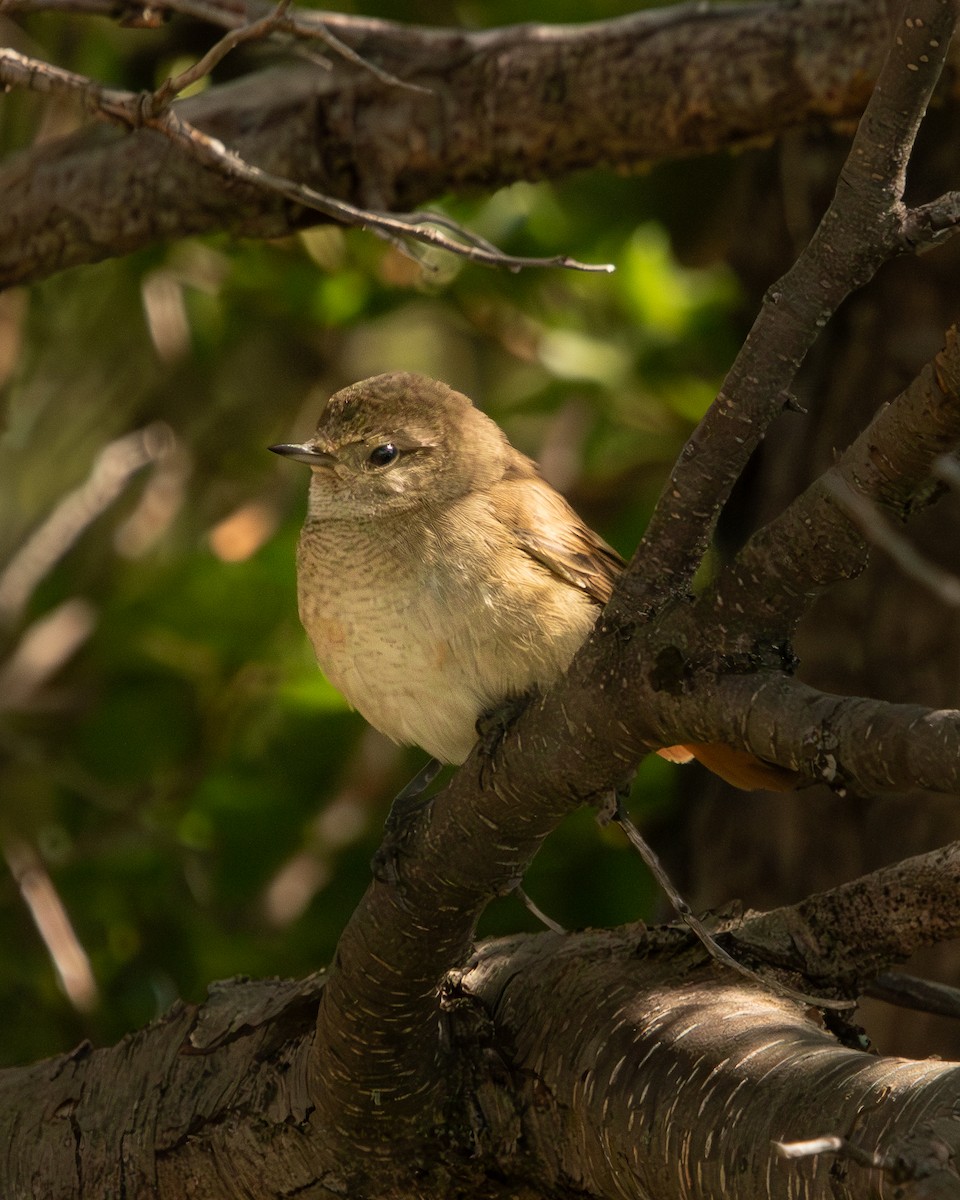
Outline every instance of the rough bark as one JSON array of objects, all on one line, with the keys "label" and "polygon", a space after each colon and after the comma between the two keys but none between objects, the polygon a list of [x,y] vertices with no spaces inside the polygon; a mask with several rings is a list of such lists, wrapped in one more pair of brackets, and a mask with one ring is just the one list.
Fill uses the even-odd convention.
[{"label": "rough bark", "polygon": [[[882,62],[890,23],[884,0],[829,0],[823,3],[704,9],[701,5],[578,27],[525,26],[472,34],[333,17],[327,23],[352,49],[401,79],[428,89],[427,95],[392,86],[363,69],[335,60],[331,72],[300,65],[262,71],[177,105],[178,112],[261,168],[370,209],[405,210],[449,191],[488,188],[520,179],[555,177],[587,165],[633,168],[657,159],[747,144],[811,122],[854,117],[861,111]],[[224,180],[148,129],[123,135],[77,136],[41,146],[10,161],[0,174],[0,286],[37,279],[71,266],[129,252],[155,241],[226,228],[236,236],[277,237],[317,221],[316,215],[275,194]]]},{"label": "rough bark", "polygon": [[[510,889],[550,829],[571,809],[617,787],[651,745],[722,738],[832,783],[834,805],[854,787],[886,791],[914,784],[960,791],[960,711],[826,695],[792,679],[788,635],[819,587],[862,566],[864,540],[837,521],[836,507],[814,490],[787,513],[826,555],[783,556],[777,534],[761,534],[695,603],[685,591],[700,549],[732,482],[772,421],[819,323],[906,236],[900,194],[910,121],[885,176],[894,202],[861,239],[850,207],[834,254],[811,262],[765,308],[760,331],[770,348],[767,394],[748,357],[740,360],[714,415],[676,468],[645,549],[657,548],[646,588],[630,573],[564,683],[529,705],[497,746],[480,747],[429,811],[414,823],[353,917],[325,983],[234,985],[200,1010],[184,1006],[110,1050],[80,1051],[0,1078],[4,1193],[19,1196],[362,1194],[482,1196],[515,1179],[543,1194],[788,1196],[867,1196],[900,1169],[909,1190],[927,1169],[939,1188],[956,1186],[956,1066],[882,1061],[844,1044],[795,1007],[718,973],[680,933],[621,932],[498,943],[468,960],[476,917],[491,896]],[[409,202],[415,187],[442,188],[569,169],[587,159],[631,163],[647,155],[631,120],[648,101],[631,88],[640,63],[627,50],[677,36],[674,52],[736,75],[749,19],[809,22],[838,10],[820,6],[655,21],[658,32],[640,40],[628,21],[567,35],[518,31],[515,58],[501,35],[425,35],[415,67],[374,48],[396,30],[372,25],[356,47],[402,77],[435,83],[431,97],[370,104],[382,81],[358,76],[334,94],[349,112],[320,100],[290,118],[308,124],[295,149],[274,130],[275,171],[309,148],[305,170],[382,206]],[[56,146],[12,168],[13,223],[28,250],[14,260],[34,275],[185,231],[177,194],[131,164],[152,159],[150,139],[142,134],[98,148]],[[950,850],[933,867],[849,889],[838,899],[721,932],[749,957],[802,973],[829,993],[859,992],[873,973],[919,945],[958,933],[956,853]],[[955,336],[937,361],[839,465],[844,482],[891,509],[928,501],[932,457],[959,442]],[[79,181],[120,179],[121,204],[101,207],[99,233],[67,207],[33,229],[26,223],[40,193],[66,168]],[[849,1135],[874,1165],[818,1158],[780,1166],[766,1149],[770,1138],[794,1140],[822,1133]],[[291,229],[304,216],[235,192],[236,230]],[[900,40],[913,58],[918,31],[933,27],[940,46],[957,7],[946,0],[918,0]],[[892,472],[871,470],[877,444],[913,412],[915,443]],[[598,69],[618,52],[630,65],[625,108],[603,108]],[[921,110],[934,68],[910,82],[902,61],[885,103]],[[557,136],[520,124],[516,89],[536,95]],[[909,929],[898,937],[873,915],[894,890]],[[708,120],[699,146],[755,135],[740,115],[719,133]],[[696,32],[737,28],[737,53],[721,54],[715,36],[700,59]],[[209,205],[186,219],[191,229],[222,219],[223,191],[210,180]],[[791,106],[767,84],[763,97],[765,128]],[[583,144],[585,96],[609,141]],[[674,151],[693,149],[691,127],[670,125]],[[885,139],[866,137],[867,180]],[[763,595],[754,584],[772,570],[777,586]],[[865,181],[855,161],[840,190]],[[457,130],[477,152],[464,164]],[[854,46],[855,85],[868,74]],[[123,187],[137,187],[138,208],[125,204]],[[475,133],[480,95],[490,111]],[[926,920],[941,889],[939,923]]]},{"label": "rough bark", "polygon": [[[678,931],[635,928],[573,935],[542,934],[489,943],[444,981],[431,1032],[447,1087],[446,1103],[435,1114],[421,1113],[421,1138],[405,1144],[403,1131],[355,1112],[327,1112],[315,1061],[315,1010],[332,978],[217,984],[204,1006],[178,1005],[160,1021],[109,1049],[86,1047],[33,1067],[0,1073],[3,1194],[13,1200],[127,1196],[247,1198],[282,1195],[481,1196],[524,1186],[524,1194],[681,1197],[693,1186],[701,1196],[863,1197],[894,1171],[852,1163],[838,1174],[830,1156],[796,1162],[780,1159],[770,1143],[848,1132],[861,1150],[898,1160],[901,1182],[925,1171],[946,1187],[959,1185],[949,1157],[960,1153],[960,1124],[953,1109],[959,1075],[956,1064],[896,1062],[844,1045],[809,1014],[704,963],[702,949]],[[903,942],[879,945],[867,921],[859,938],[847,935],[876,905],[891,880],[881,875],[781,912],[729,926],[736,945],[795,967],[800,943],[810,974],[833,972],[836,941],[846,948],[838,973],[856,989],[872,971],[918,944],[918,931],[905,921]],[[897,877],[906,908],[918,916],[929,909],[929,889],[958,866],[956,846],[935,860],[918,861]],[[919,941],[959,931],[955,910],[935,928],[925,925]],[[386,1091],[378,1100],[388,1117],[394,1102]]]},{"label": "rough bark", "polygon": [[[839,806],[835,792],[824,786],[785,796],[735,794],[704,779],[689,781],[697,796],[663,846],[672,848],[671,866],[703,907],[738,897],[751,907],[794,902],[812,885],[822,889],[897,858],[948,842],[960,832],[955,797],[914,790],[905,782],[901,795],[875,796],[860,788]],[[773,427],[748,479],[738,492],[727,535],[739,539],[776,514],[833,463],[837,451],[915,374],[960,308],[960,248],[949,245],[935,254],[888,263],[869,288],[851,298],[825,331],[798,382],[797,395],[808,416],[787,415]],[[957,614],[881,552],[874,551],[864,572],[829,590],[801,622],[795,644],[800,677],[831,692],[950,706],[957,705],[956,664],[960,659],[960,625]],[[783,145],[776,159],[757,165],[732,214],[732,258],[758,297],[769,282],[770,258],[758,276],[757,245],[784,264],[811,229],[847,147],[836,139],[809,137]],[[960,1053],[960,1041],[950,1022],[916,1015],[908,1022],[893,1009],[869,1005],[864,1021],[884,1052],[915,1055]],[[932,195],[942,186],[955,186],[960,145],[954,108],[929,114],[922,150],[910,168],[913,188]],[[941,503],[910,517],[909,536],[927,557],[949,571],[959,572],[956,499],[947,495]],[[943,946],[920,955],[910,969],[955,983],[960,969],[957,949]],[[821,547],[830,555],[837,544],[825,538]]]}]

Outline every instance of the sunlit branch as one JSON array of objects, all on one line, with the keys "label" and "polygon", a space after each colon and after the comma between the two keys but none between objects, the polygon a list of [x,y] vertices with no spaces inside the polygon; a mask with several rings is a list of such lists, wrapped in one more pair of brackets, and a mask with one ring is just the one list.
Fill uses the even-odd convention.
[{"label": "sunlit branch", "polygon": [[[78,97],[91,115],[134,129],[149,128],[169,138],[197,162],[226,178],[266,189],[342,223],[363,228],[401,247],[409,239],[478,263],[513,270],[534,267],[558,267],[580,271],[608,273],[613,270],[612,264],[586,264],[567,256],[540,257],[511,255],[497,250],[443,216],[418,211],[403,217],[359,207],[323,194],[306,185],[259,168],[183,118],[169,106],[175,92],[200,77],[194,68],[152,92],[135,93],[104,87],[84,76],[58,68],[10,49],[0,48],[0,83],[46,93],[69,94]],[[255,34],[230,33],[223,41],[230,43],[222,53],[210,52],[204,59],[219,61],[227,51]],[[254,24],[258,37],[271,30],[284,18],[281,9],[274,15]],[[454,231],[452,235],[442,232],[443,228]]]}]

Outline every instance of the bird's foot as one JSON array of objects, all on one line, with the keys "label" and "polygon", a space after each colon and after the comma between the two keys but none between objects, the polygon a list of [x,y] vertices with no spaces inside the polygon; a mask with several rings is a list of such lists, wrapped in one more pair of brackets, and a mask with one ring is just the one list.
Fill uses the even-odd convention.
[{"label": "bird's foot", "polygon": [[424,794],[429,786],[442,769],[443,763],[432,757],[393,799],[384,826],[383,839],[371,862],[371,868],[375,878],[383,882],[394,884],[398,881],[397,865],[402,845],[413,819],[428,808],[433,798]]},{"label": "bird's foot", "polygon": [[518,696],[510,697],[479,717],[475,726],[481,748],[480,785],[485,789],[490,782],[493,774],[493,762],[504,736],[529,704],[533,693],[528,692]]}]

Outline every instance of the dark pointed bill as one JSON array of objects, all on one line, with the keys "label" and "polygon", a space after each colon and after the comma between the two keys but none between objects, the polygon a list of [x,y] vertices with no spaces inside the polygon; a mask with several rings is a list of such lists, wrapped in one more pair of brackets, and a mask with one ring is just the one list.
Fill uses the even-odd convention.
[{"label": "dark pointed bill", "polygon": [[334,456],[320,450],[309,444],[276,444],[267,448],[274,453],[313,466],[332,466],[336,460]]}]

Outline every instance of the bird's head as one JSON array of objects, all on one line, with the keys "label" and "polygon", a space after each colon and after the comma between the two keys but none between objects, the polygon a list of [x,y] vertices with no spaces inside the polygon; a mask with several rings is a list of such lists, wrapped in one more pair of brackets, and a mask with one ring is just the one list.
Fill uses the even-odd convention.
[{"label": "bird's head", "polygon": [[318,519],[371,518],[417,508],[439,506],[468,493],[491,485],[503,476],[513,457],[519,458],[498,426],[472,405],[470,399],[441,382],[413,373],[388,373],[364,380],[332,394],[322,410],[314,436],[301,444],[285,444],[269,447],[276,453],[307,464],[311,468],[310,515]]}]

